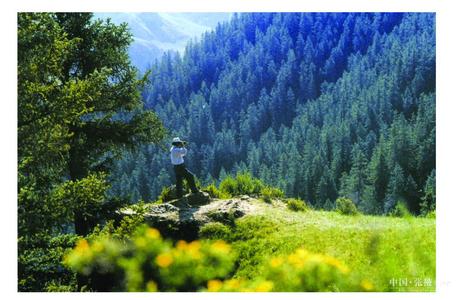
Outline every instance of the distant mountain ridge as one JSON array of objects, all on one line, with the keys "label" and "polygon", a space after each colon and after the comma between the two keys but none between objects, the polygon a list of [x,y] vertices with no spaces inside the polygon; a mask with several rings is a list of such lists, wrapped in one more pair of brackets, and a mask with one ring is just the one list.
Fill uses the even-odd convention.
[{"label": "distant mountain ridge", "polygon": [[142,72],[157,59],[161,58],[163,53],[170,50],[182,53],[190,40],[200,38],[203,33],[211,30],[216,27],[218,23],[228,21],[231,17],[231,13],[94,13],[95,18],[105,19],[109,18],[116,24],[127,22],[133,36],[134,40],[129,50],[129,54],[134,65]]}]

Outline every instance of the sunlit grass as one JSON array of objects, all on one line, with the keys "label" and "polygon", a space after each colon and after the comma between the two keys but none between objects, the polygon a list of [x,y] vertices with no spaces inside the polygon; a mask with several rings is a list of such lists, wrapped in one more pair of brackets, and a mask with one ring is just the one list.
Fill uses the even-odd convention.
[{"label": "sunlit grass", "polygon": [[236,222],[236,227],[231,229],[227,237],[233,247],[239,254],[238,268],[234,277],[255,279],[263,273],[262,266],[269,260],[279,255],[286,255],[292,253],[298,248],[335,257],[349,267],[350,275],[371,285],[378,291],[435,291],[435,218],[403,218],[365,215],[347,216],[335,212],[317,211],[293,212],[267,205],[261,205],[257,215],[244,217]]}]

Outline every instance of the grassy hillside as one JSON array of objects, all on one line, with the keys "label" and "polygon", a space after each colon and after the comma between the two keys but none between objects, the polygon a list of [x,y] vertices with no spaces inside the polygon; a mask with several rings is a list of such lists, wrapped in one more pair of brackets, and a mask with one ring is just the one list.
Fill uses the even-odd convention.
[{"label": "grassy hillside", "polygon": [[346,265],[350,271],[348,275],[357,281],[369,283],[375,291],[433,291],[435,287],[435,219],[430,218],[370,216],[364,215],[350,216],[342,215],[337,212],[307,210],[303,212],[294,212],[288,209],[280,202],[269,205],[260,202],[260,209],[253,215],[249,215],[237,220],[234,228],[213,230],[204,228],[201,235],[206,238],[222,237],[230,243],[233,249],[237,251],[239,259],[234,278],[256,278],[264,272],[263,266],[276,257],[291,254],[298,248],[303,248],[311,252],[325,254],[337,259]]},{"label": "grassy hillside", "polygon": [[208,201],[195,202],[191,193],[179,199],[170,200],[174,191],[166,187],[156,203],[139,203],[129,206],[130,213],[125,213],[119,222],[111,222],[85,239],[80,241],[74,249],[64,260],[67,267],[85,276],[90,290],[105,291],[242,291],[306,292],[313,291],[435,291],[436,267],[435,257],[436,245],[434,210],[425,217],[415,217],[409,214],[406,208],[399,207],[392,214],[383,216],[365,215],[358,211],[351,199],[338,198],[332,211],[314,210],[300,199],[284,198],[283,191],[267,185],[245,172],[234,177],[227,177],[217,187],[212,184],[202,189],[201,197],[207,197]]},{"label": "grassy hillside", "polygon": [[[291,211],[287,201],[251,198],[247,201],[237,197],[226,200],[216,200],[212,202],[245,201],[250,208],[245,216],[236,219],[234,214],[228,213],[226,220],[208,222],[199,229],[199,240],[189,241],[174,239],[156,229],[144,225],[144,213],[148,214],[151,204],[130,206],[142,213],[124,217],[119,227],[108,224],[105,228],[78,242],[76,247],[64,259],[64,264],[87,278],[90,290],[101,291],[268,291],[280,292],[335,291],[435,291],[435,218],[411,217],[372,216],[357,214],[351,216],[332,211],[317,211],[310,209],[302,211]],[[164,217],[173,212],[165,210]],[[207,209],[209,215],[217,212]]]}]

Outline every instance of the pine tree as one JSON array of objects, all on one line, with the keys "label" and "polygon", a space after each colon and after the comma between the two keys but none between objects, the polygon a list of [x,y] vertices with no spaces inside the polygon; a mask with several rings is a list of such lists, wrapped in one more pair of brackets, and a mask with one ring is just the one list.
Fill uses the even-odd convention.
[{"label": "pine tree", "polygon": [[316,192],[316,206],[319,207],[324,207],[325,203],[329,202],[333,202],[335,201],[337,197],[338,192],[337,194],[336,186],[331,175],[331,173],[328,167],[326,165],[324,172],[319,181]]},{"label": "pine tree", "polygon": [[436,206],[436,173],[435,169],[433,169],[425,184],[423,192],[424,194],[420,205],[421,213],[424,214],[424,215],[433,210],[435,210]]},{"label": "pine tree", "polygon": [[367,174],[366,170],[367,164],[367,159],[362,150],[358,146],[353,149],[353,154],[352,167],[349,174],[348,183],[348,191],[352,193],[348,196],[354,200],[356,204],[360,204],[363,199],[363,195],[365,187],[367,184]]},{"label": "pine tree", "polygon": [[[43,156],[47,159],[55,152],[59,158],[40,163],[40,165],[54,164],[59,166],[58,176],[68,175],[71,180],[75,181],[83,179],[93,171],[107,170],[111,157],[106,153],[119,154],[119,146],[133,147],[143,142],[157,142],[164,136],[162,124],[153,112],[141,110],[143,106],[140,96],[140,89],[144,81],[137,78],[137,70],[131,66],[126,51],[132,39],[125,25],[116,26],[109,22],[91,21],[92,14],[83,13],[35,14],[31,13],[19,15],[19,126],[19,161],[23,161],[27,156],[40,157],[40,151],[29,152],[41,138],[38,130],[49,131],[43,138],[53,137],[52,145],[60,148],[58,152],[46,150],[51,153]],[[86,234],[89,230],[86,213],[79,208],[74,211],[75,233]],[[48,57],[42,52],[46,49],[60,49],[61,53],[52,53],[53,57]],[[39,93],[31,92],[25,87],[32,84],[43,91]],[[40,95],[45,95],[46,99],[40,99]],[[47,83],[52,78],[52,84]],[[53,45],[54,41],[60,45]]]},{"label": "pine tree", "polygon": [[370,194],[370,198],[366,198],[370,201],[374,201],[374,204],[377,211],[382,210],[383,206],[383,202],[386,191],[388,184],[388,177],[389,171],[384,154],[383,149],[378,147],[373,153],[371,160],[369,164],[369,180],[374,192]]},{"label": "pine tree", "polygon": [[405,175],[402,169],[399,164],[396,164],[391,173],[389,182],[388,187],[388,192],[385,199],[384,206],[384,212],[387,213],[400,201],[406,201],[403,199],[405,186]]}]

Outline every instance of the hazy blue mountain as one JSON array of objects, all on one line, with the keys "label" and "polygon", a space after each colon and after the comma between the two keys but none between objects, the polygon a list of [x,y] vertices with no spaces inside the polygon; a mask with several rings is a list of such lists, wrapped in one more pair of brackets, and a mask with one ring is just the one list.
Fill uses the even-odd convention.
[{"label": "hazy blue mountain", "polygon": [[129,54],[134,65],[143,71],[156,59],[161,57],[164,51],[173,50],[182,53],[190,39],[199,38],[206,31],[213,29],[220,22],[228,21],[231,17],[232,13],[95,13],[95,18],[110,18],[116,25],[124,22],[128,23],[130,29],[133,34],[134,40],[129,50]]}]

